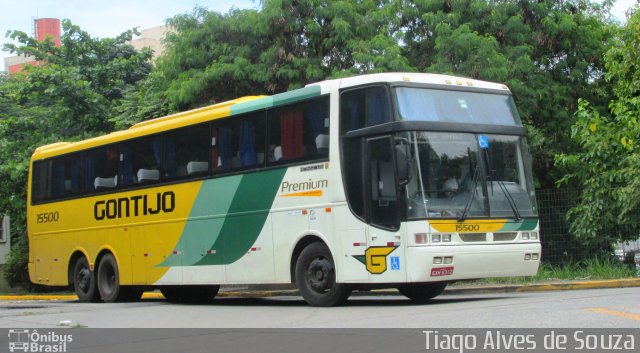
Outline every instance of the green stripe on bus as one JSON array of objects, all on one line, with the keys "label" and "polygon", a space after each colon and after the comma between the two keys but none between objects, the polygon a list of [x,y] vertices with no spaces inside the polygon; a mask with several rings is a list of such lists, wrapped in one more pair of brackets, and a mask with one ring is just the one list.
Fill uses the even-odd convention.
[{"label": "green stripe on bus", "polygon": [[277,192],[286,172],[286,167],[269,171],[254,173],[243,175],[232,201],[227,216],[224,220],[220,233],[210,249],[215,251],[193,265],[211,265],[230,264],[236,261],[246,254],[257,239],[265,223]]},{"label": "green stripe on bus", "polygon": [[288,92],[282,93],[267,97],[265,97],[250,101],[236,104],[231,106],[231,115],[236,115],[276,106],[288,104],[319,96],[321,92],[320,86],[310,86],[307,87]]},{"label": "green stripe on bus", "polygon": [[246,102],[236,104],[231,106],[231,115],[235,115],[253,111],[261,109],[265,109],[273,106],[273,101],[274,103],[273,97],[264,97],[258,99]]},{"label": "green stripe on bus", "polygon": [[510,222],[505,224],[501,231],[527,231],[535,229],[538,224],[538,220],[536,219],[527,219],[517,222],[510,223]]},{"label": "green stripe on bus", "polygon": [[287,92],[278,94],[272,96],[274,106],[277,106],[291,103],[314,97],[320,96],[321,90],[320,86],[314,85],[291,91]]},{"label": "green stripe on bus", "polygon": [[224,217],[228,212],[241,180],[242,176],[239,175],[204,181],[192,206],[189,216],[176,247],[183,251],[180,256],[170,256],[158,266],[172,266],[191,265],[202,259],[218,238],[224,222]]}]

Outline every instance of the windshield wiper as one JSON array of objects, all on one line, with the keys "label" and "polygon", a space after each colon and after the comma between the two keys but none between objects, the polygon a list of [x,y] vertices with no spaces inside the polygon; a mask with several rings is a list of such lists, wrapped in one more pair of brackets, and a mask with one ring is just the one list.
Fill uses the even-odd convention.
[{"label": "windshield wiper", "polygon": [[474,169],[472,180],[471,194],[467,200],[463,212],[457,220],[462,223],[467,217],[471,207],[474,198],[477,191],[478,173],[478,165],[477,163]]},{"label": "windshield wiper", "polygon": [[521,220],[521,217],[516,205],[515,201],[512,196],[510,192],[507,190],[506,186],[502,180],[497,180],[499,179],[495,176],[495,172],[492,171],[492,177],[495,177],[495,180],[498,185],[504,194],[514,214],[515,218],[516,222],[517,221]]},{"label": "windshield wiper", "polygon": [[[489,158],[488,153],[485,149],[485,155],[487,163],[487,168],[488,166],[490,172],[491,182],[495,181],[498,185],[502,191],[510,206],[514,214],[516,222],[522,219],[516,205],[515,201],[503,181],[498,178],[495,172],[489,164]],[[492,193],[493,191],[493,183],[492,185]]]}]

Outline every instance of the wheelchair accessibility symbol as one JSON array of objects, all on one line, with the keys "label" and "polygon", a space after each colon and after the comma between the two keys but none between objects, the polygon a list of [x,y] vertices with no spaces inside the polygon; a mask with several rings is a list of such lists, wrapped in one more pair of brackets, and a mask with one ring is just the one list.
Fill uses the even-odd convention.
[{"label": "wheelchair accessibility symbol", "polygon": [[482,149],[488,149],[489,147],[489,140],[488,136],[483,135],[479,135],[478,137],[478,141],[479,145]]},{"label": "wheelchair accessibility symbol", "polygon": [[390,264],[391,270],[400,270],[400,258],[397,256],[393,256],[391,257],[390,258]]}]

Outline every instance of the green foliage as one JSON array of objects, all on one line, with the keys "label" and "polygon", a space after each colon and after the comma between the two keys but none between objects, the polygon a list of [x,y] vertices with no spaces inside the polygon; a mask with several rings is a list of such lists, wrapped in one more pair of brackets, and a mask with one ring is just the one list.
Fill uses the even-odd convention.
[{"label": "green foliage", "polygon": [[563,174],[553,163],[555,154],[575,149],[573,142],[568,138],[578,97],[589,100],[598,111],[605,111],[610,91],[603,79],[603,59],[615,26],[609,15],[611,1],[595,2],[580,0],[549,1],[471,0],[265,0],[259,10],[233,10],[224,15],[198,7],[192,13],[175,16],[167,21],[174,31],[166,37],[166,54],[158,60],[156,69],[140,92],[132,94],[116,120],[121,127],[145,119],[247,95],[278,93],[324,79],[387,71],[417,71],[452,74],[505,83],[511,88],[523,119],[532,132],[530,141],[536,148],[534,169],[539,187],[551,187]]},{"label": "green foliage", "polygon": [[27,288],[31,287],[29,279],[26,265],[28,262],[28,244],[26,236],[21,236],[16,238],[17,240],[15,244],[12,244],[12,250],[9,255],[3,269],[4,273],[3,274],[6,281],[13,286],[17,284],[24,284]]},{"label": "green foliage", "polygon": [[386,1],[274,0],[264,2],[261,10],[233,10],[223,15],[197,7],[192,14],[174,16],[167,23],[175,30],[166,37],[167,49],[165,55],[158,60],[154,87],[162,92],[162,102],[158,107],[164,111],[177,111],[248,95],[278,93],[324,79],[362,73],[388,71],[413,71],[402,54],[397,41],[390,33],[390,27],[396,14],[386,6]]},{"label": "green foliage", "polygon": [[[640,152],[638,140],[640,133],[639,119],[640,115],[640,74],[637,70],[640,66],[640,11],[636,10],[615,38],[616,44],[605,54],[606,70],[606,79],[612,84],[614,97],[609,106],[609,114],[600,114],[587,100],[580,100],[578,109],[575,114],[576,122],[573,126],[571,137],[582,148],[575,153],[559,155],[556,159],[558,163],[568,168],[570,172],[558,181],[560,185],[575,185],[581,188],[580,202],[568,213],[573,233],[588,240],[606,237],[616,240],[627,240],[637,238],[640,227],[638,212],[640,204]],[[605,231],[613,224],[626,224],[630,231],[620,234],[610,234]]]},{"label": "green foliage", "polygon": [[569,1],[520,1],[496,0],[488,1],[466,0],[397,0],[402,6],[403,55],[409,59],[410,64],[420,71],[447,73],[506,83],[512,91],[523,120],[534,133],[529,136],[533,145],[537,146],[534,150],[534,169],[539,187],[549,188],[562,174],[553,164],[554,154],[575,148],[568,137],[578,97],[588,99],[602,111],[607,106],[607,90],[602,79],[603,64],[602,60],[613,26],[607,13],[611,2]]},{"label": "green foliage", "polygon": [[[534,276],[530,277],[508,277],[492,278],[479,280],[472,283],[479,284],[526,284],[550,281],[593,280],[601,280],[627,278],[632,278],[638,275],[636,268],[622,262],[610,254],[597,256],[593,255],[582,260],[575,260],[560,264],[541,263],[538,273]],[[460,282],[464,285],[465,282]]]},{"label": "green foliage", "polygon": [[5,269],[5,276],[12,286],[25,280],[27,257],[26,218],[26,193],[29,159],[36,147],[54,142],[78,140],[111,131],[114,125],[108,118],[120,109],[120,103],[126,95],[138,90],[137,85],[151,70],[150,51],[137,52],[125,42],[130,40],[135,31],[128,31],[115,38],[95,39],[67,20],[63,20],[62,47],[57,47],[49,40],[39,42],[22,32],[12,31],[8,35],[20,45],[7,44],[3,47],[13,53],[31,55],[40,61],[39,65],[26,67],[22,73],[0,79],[0,155],[2,159],[0,166],[0,214],[8,213],[12,220],[12,251]]}]

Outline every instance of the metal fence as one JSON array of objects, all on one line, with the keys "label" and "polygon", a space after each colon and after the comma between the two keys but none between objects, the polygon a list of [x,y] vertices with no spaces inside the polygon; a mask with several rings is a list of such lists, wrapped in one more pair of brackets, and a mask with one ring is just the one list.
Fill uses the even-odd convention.
[{"label": "metal fence", "polygon": [[621,243],[611,240],[619,234],[631,235],[636,234],[640,235],[636,226],[624,224],[616,224],[606,225],[602,233],[602,240],[592,240],[588,242],[579,239],[571,233],[567,213],[578,202],[579,190],[569,188],[565,189],[536,189],[536,195],[540,220],[540,230],[542,246],[542,259],[547,262],[560,263],[587,258],[597,254],[615,254],[620,257],[627,252],[640,249],[640,236],[638,240]]}]

